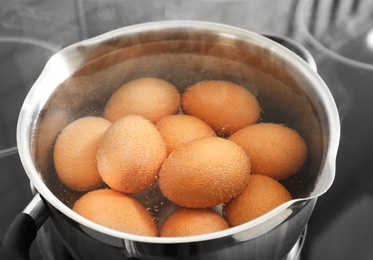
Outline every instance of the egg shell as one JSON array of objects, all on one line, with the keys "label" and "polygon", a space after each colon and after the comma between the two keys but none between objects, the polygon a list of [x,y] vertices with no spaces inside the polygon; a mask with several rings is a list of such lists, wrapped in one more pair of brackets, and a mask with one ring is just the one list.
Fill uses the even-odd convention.
[{"label": "egg shell", "polygon": [[214,130],[206,123],[200,119],[193,116],[187,115],[179,114],[177,115],[171,115],[166,117],[162,119],[156,124],[156,128],[158,129],[162,136],[166,144],[167,148],[167,153],[169,154],[181,145],[198,138],[210,136],[216,136]]},{"label": "egg shell", "polygon": [[241,147],[230,141],[219,137],[204,137],[189,142],[181,146],[170,154],[164,162],[159,174],[159,186],[164,196],[176,204],[184,207],[193,208],[202,208],[211,207],[228,201],[239,194],[246,185],[250,171],[250,161]]},{"label": "egg shell", "polygon": [[126,115],[139,115],[145,117],[153,123],[157,122],[162,118],[169,115],[178,113],[180,108],[180,94],[174,85],[162,79],[148,77],[150,78],[141,78],[128,82],[118,89],[110,98],[106,106],[104,113],[105,118],[113,122]]},{"label": "egg shell", "polygon": [[182,109],[186,115],[187,114],[195,116],[203,120],[207,123],[221,136],[228,136],[233,133],[244,127],[255,123],[260,119],[261,113],[261,108],[259,103],[255,96],[248,90],[241,86],[228,81],[210,80],[206,80],[195,84],[186,89],[182,95],[181,102]]},{"label": "egg shell", "polygon": [[104,134],[111,124],[108,120],[98,117],[89,116],[78,119],[67,125],[58,136],[55,143],[53,155],[54,165],[59,179],[68,187],[74,190],[83,191],[95,188],[103,184],[96,162],[96,154],[98,146]]},{"label": "egg shell", "polygon": [[119,231],[138,235],[149,236],[157,236],[158,232],[155,221],[152,216],[141,203],[134,198],[119,192],[109,189],[102,189],[89,192],[76,201],[72,209],[77,213],[93,222],[112,229]]},{"label": "egg shell", "polygon": [[110,187],[115,190],[126,193],[136,193],[149,188],[155,183],[158,172],[167,154],[166,146],[159,132],[150,121],[140,116],[134,115],[130,115],[121,118],[113,123],[104,135],[98,147],[97,154],[97,163],[99,171],[105,183]]},{"label": "egg shell", "polygon": [[261,123],[243,128],[228,138],[242,147],[250,159],[252,169],[251,170],[253,174],[264,174],[279,180],[284,179],[296,173],[303,165],[307,157],[307,147],[305,142],[301,136],[294,130],[284,125],[272,123]]},{"label": "egg shell", "polygon": [[229,228],[228,224],[224,218],[214,211],[210,209],[198,209],[178,208],[167,217],[163,223],[160,232],[160,237],[178,237],[200,235],[220,231]]},{"label": "egg shell", "polygon": [[285,187],[276,180],[270,177],[263,175],[251,174],[248,183],[243,192],[226,204],[223,209],[223,213],[230,226],[234,227],[255,219],[265,214],[284,203],[292,199],[290,194]]}]

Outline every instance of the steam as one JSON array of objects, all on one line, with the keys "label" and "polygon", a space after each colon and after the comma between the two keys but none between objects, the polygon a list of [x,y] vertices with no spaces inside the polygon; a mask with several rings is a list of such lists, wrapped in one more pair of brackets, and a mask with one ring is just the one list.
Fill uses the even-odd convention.
[{"label": "steam", "polygon": [[[51,4],[47,1],[26,1],[14,0],[4,5],[0,11],[0,32],[4,35],[19,35],[47,42],[53,46],[53,52],[57,52],[58,50],[71,44],[125,26],[146,22],[168,20],[197,20],[222,23],[239,27],[256,32],[282,35],[286,34],[292,16],[292,0],[280,1],[264,0],[260,1],[256,0],[168,0],[146,1],[119,0],[103,1],[91,0],[55,1]],[[349,92],[342,84],[328,84],[338,102],[340,114],[342,118],[351,108],[353,101]],[[20,64],[33,62],[36,58],[36,53],[28,57],[20,53],[19,59]],[[338,82],[339,79],[335,77],[333,67],[326,70],[331,73],[324,78],[332,78],[333,82]],[[301,39],[301,43],[306,44],[304,39]],[[300,26],[295,24],[296,29]]]},{"label": "steam", "polygon": [[337,105],[338,110],[341,123],[349,111],[353,108],[356,101],[355,98],[354,93],[352,88],[353,86],[346,85],[346,83],[340,75],[341,71],[342,70],[336,69],[336,62],[332,60],[328,60],[325,56],[317,61],[320,76],[322,77],[329,88],[332,94]]},{"label": "steam", "polygon": [[[324,44],[327,42],[334,45],[340,42],[335,38],[331,41],[332,33],[334,38],[338,33],[337,32],[329,33],[331,24],[330,23],[329,14],[324,12],[330,12],[330,8],[326,8],[330,1],[322,2],[321,6],[317,9],[312,8],[312,1],[307,2],[303,2],[297,6],[295,14],[294,27],[295,29],[293,37],[308,49],[315,59],[316,61],[318,72],[329,88],[336,102],[341,123],[345,117],[354,106],[355,99],[353,89],[343,79],[344,73],[349,66],[342,63],[337,59],[335,57],[332,50],[327,48]],[[322,12],[322,15],[317,16],[319,8]],[[310,12],[317,12],[313,14]],[[337,29],[333,27],[335,31]]]},{"label": "steam", "polygon": [[198,20],[223,23],[262,33],[273,33],[282,34],[287,27],[289,16],[288,11],[291,0],[280,1],[264,0],[192,0],[188,1],[182,0],[162,0],[152,1],[112,0],[108,1],[86,0],[55,1],[51,2],[45,1],[27,1],[15,0],[4,5],[0,11],[0,30],[5,30],[7,35],[23,35],[47,41],[61,47],[67,46],[75,42],[101,34],[124,26],[146,22],[168,20]]},{"label": "steam", "polygon": [[27,4],[20,4],[15,1],[12,1],[0,10],[1,27],[5,30],[7,35],[19,35],[26,37],[43,40],[57,46],[69,45],[79,39],[79,30],[76,25],[72,23],[73,19],[73,14],[67,10],[59,9],[59,13],[64,14],[60,17],[56,15],[56,11],[49,10],[45,7],[38,6],[31,3]]},{"label": "steam", "polygon": [[[27,1],[13,0],[6,4],[0,11],[0,32],[4,35],[20,35],[46,42],[53,46],[53,52],[57,52],[58,50],[71,44],[125,26],[146,22],[168,20],[197,20],[222,23],[261,33],[283,35],[287,33],[289,23],[291,23],[293,2],[291,0],[281,1],[264,0],[260,1],[254,0],[168,0],[146,1],[119,0],[103,1],[90,0],[56,1],[52,3],[41,1]],[[342,117],[348,112],[353,102],[349,90],[342,88],[343,84],[328,84],[339,104],[339,111]],[[19,53],[20,63],[37,61],[37,53],[27,55]],[[332,78],[333,82],[339,81],[333,74],[333,67],[331,67],[329,75],[325,75],[326,78]],[[300,43],[307,44],[303,38]],[[299,24],[295,24],[295,28],[299,28]]]},{"label": "steam", "polygon": [[[281,3],[277,3],[277,1],[235,0],[205,0],[175,1],[171,0],[166,2],[165,7],[165,20],[196,20],[222,23],[242,28],[261,33],[284,33],[286,29],[289,16],[288,7],[291,1],[282,1]],[[283,11],[273,13],[270,11],[273,7]]]},{"label": "steam", "polygon": [[[271,0],[192,0],[188,1],[180,0],[135,1],[129,0],[110,0],[106,1],[90,0],[50,1],[28,1],[14,0],[4,4],[0,10],[0,35],[21,36],[21,46],[25,46],[24,41],[35,41],[28,45],[40,46],[32,49],[28,47],[19,49],[15,52],[14,57],[18,64],[25,81],[33,81],[37,79],[31,74],[39,73],[51,55],[59,50],[76,42],[102,34],[112,30],[134,24],[156,21],[171,20],[196,20],[222,23],[262,33],[283,34],[287,26],[286,12],[277,12],[273,14],[261,11],[275,8],[286,10],[291,0],[287,0],[280,3],[275,3]],[[39,67],[33,69],[24,64],[33,64]],[[279,20],[285,21],[280,24]]]}]

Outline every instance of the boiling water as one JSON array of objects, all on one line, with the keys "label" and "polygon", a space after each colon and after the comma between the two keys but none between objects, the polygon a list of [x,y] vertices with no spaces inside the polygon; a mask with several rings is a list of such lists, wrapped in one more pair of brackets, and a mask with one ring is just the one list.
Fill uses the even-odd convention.
[{"label": "boiling water", "polygon": [[[203,80],[214,79],[231,81],[247,88],[258,98],[263,110],[262,121],[266,122],[283,123],[296,130],[304,137],[309,149],[309,156],[303,168],[296,174],[282,182],[294,198],[307,197],[315,186],[325,155],[325,134],[322,129],[318,108],[312,103],[313,98],[303,91],[298,79],[285,73],[283,66],[264,61],[253,54],[245,54],[227,46],[210,48],[211,46],[201,44],[178,42],[174,48],[167,43],[168,53],[159,54],[159,45],[156,54],[149,54],[149,49],[144,56],[136,50],[132,51],[124,51],[120,50],[95,58],[86,64],[58,87],[40,113],[36,127],[33,146],[34,158],[42,178],[48,187],[62,202],[70,207],[86,192],[77,192],[66,187],[60,182],[54,169],[52,156],[54,143],[58,134],[68,123],[81,117],[91,115],[100,116],[111,94],[124,83],[139,77],[158,77],[173,83],[181,93],[190,85]],[[160,223],[168,213],[174,209],[175,205],[165,198],[156,184],[148,190],[131,196],[138,198]],[[262,72],[262,67],[270,71]],[[186,54],[180,53],[181,48]],[[134,51],[137,56],[132,58]]]}]

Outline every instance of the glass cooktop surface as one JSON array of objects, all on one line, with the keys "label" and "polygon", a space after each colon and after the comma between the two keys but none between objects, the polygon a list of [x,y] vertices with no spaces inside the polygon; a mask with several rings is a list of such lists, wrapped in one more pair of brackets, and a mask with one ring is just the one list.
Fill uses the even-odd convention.
[{"label": "glass cooktop surface", "polygon": [[[325,7],[316,1],[306,1],[313,5],[306,10],[323,10],[307,15],[300,15],[305,1],[286,0],[282,1],[270,0],[249,0],[245,1],[233,0],[174,1],[169,0],[149,1],[118,1],[74,0],[58,1],[30,0],[26,1],[14,0],[10,1],[2,0],[0,4],[0,201],[2,208],[0,215],[0,238],[17,213],[21,212],[32,198],[30,183],[21,165],[16,148],[16,125],[20,108],[29,89],[35,81],[49,58],[59,50],[71,44],[121,27],[144,22],[167,20],[202,20],[223,23],[265,34],[273,34],[292,38],[303,44],[315,58],[318,68],[318,72],[328,85],[336,101],[340,115],[341,125],[341,137],[336,166],[336,176],[332,187],[318,199],[303,238],[301,252],[297,259],[308,260],[346,260],[355,259],[364,260],[373,259],[373,227],[372,223],[373,215],[373,70],[373,52],[373,21],[364,22],[371,26],[364,35],[350,35],[350,42],[344,33],[327,33],[327,29],[334,32],[345,24],[344,20],[353,19],[356,24],[362,19],[372,19],[373,15],[368,16],[363,12],[369,5],[363,1],[346,1],[352,5],[339,7],[335,2],[341,1],[323,1]],[[73,259],[61,244],[50,242],[59,238],[48,231],[48,220],[39,233],[31,249],[31,259]],[[320,20],[334,27],[330,29],[319,25]],[[347,9],[350,16],[337,15]],[[331,2],[329,6],[324,2]],[[333,46],[339,42],[340,46]]]}]

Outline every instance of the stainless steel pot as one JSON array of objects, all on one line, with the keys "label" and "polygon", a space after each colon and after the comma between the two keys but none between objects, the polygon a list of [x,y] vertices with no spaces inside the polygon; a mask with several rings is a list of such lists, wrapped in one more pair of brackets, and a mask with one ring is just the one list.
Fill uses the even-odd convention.
[{"label": "stainless steel pot", "polygon": [[[24,239],[14,227],[23,226],[23,233],[31,234],[25,244],[32,240],[38,227],[49,216],[71,254],[77,259],[279,259],[285,258],[303,231],[311,214],[317,198],[328,190],[334,179],[336,155],[340,136],[340,125],[336,105],[327,87],[315,71],[312,59],[302,48],[288,40],[274,37],[266,37],[241,29],[219,24],[191,21],[169,21],[137,25],[119,29],[65,48],[52,57],[26,98],[20,114],[17,132],[18,149],[24,168],[36,191],[35,199],[17,219],[11,228],[6,241]],[[283,182],[295,198],[259,218],[239,226],[215,233],[189,237],[172,238],[146,237],[119,232],[96,224],[82,217],[71,210],[73,203],[82,193],[71,191],[59,182],[54,170],[52,156],[53,144],[58,134],[69,122],[86,115],[100,115],[110,95],[125,82],[143,76],[154,76],[163,78],[175,84],[181,92],[191,84],[204,79],[220,79],[229,80],[244,86],[257,96],[263,108],[263,121],[280,122],[295,128],[304,138],[310,151],[307,162],[301,171]],[[153,196],[154,203],[165,202],[155,187],[137,197]],[[289,47],[301,49],[312,66],[291,51]],[[281,41],[288,49],[273,41]]]}]

